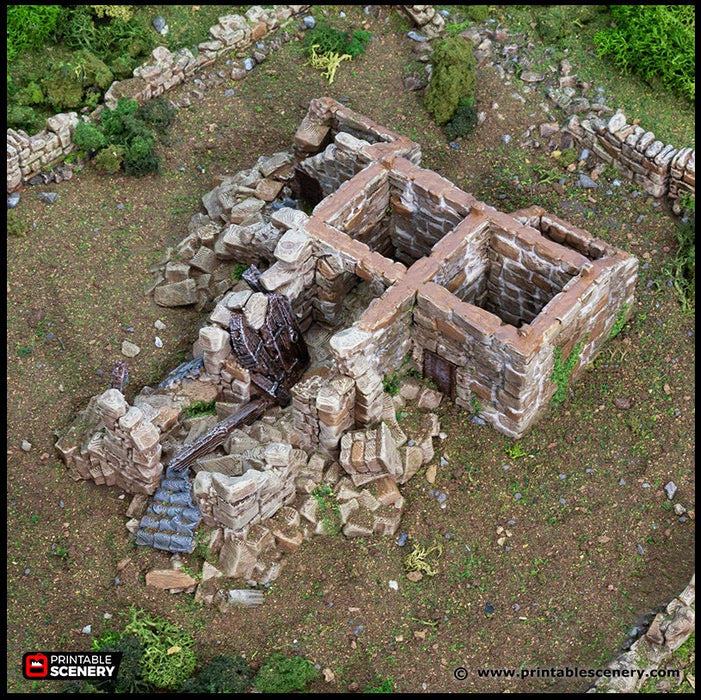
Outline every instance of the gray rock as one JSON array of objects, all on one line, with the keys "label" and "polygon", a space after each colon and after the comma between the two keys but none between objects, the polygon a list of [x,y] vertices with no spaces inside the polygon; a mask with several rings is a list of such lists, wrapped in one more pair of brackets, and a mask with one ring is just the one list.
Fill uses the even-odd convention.
[{"label": "gray rock", "polygon": [[501,141],[506,144],[510,143],[511,139],[511,136],[508,134],[502,135],[501,140]]},{"label": "gray rock", "polygon": [[664,487],[665,492],[669,500],[672,500],[677,490],[676,484],[672,481],[669,481]]},{"label": "gray rock", "polygon": [[20,200],[20,193],[13,193],[7,196],[7,209],[15,208],[19,204]]},{"label": "gray rock", "polygon": [[247,71],[251,71],[255,66],[255,62],[252,58],[248,57],[243,60],[243,65],[245,70]]},{"label": "gray rock", "polygon": [[313,16],[309,15],[308,15],[303,18],[303,20],[304,26],[308,29],[312,29],[316,26],[316,21]]},{"label": "gray rock", "polygon": [[122,354],[127,357],[134,357],[139,354],[140,350],[139,346],[126,340],[122,342],[121,350]]},{"label": "gray rock", "polygon": [[415,41],[420,42],[425,42],[427,41],[427,37],[416,32],[416,31],[412,30],[407,33],[407,37]]},{"label": "gray rock", "polygon": [[577,186],[589,189],[593,189],[598,187],[597,183],[588,176],[582,173],[576,183]]},{"label": "gray rock", "polygon": [[22,440],[21,447],[22,451],[29,452],[32,448],[32,444],[26,440]]},{"label": "gray rock", "polygon": [[58,193],[50,192],[43,192],[39,194],[39,199],[43,202],[48,204],[52,204],[57,201],[59,196]]},{"label": "gray rock", "polygon": [[196,281],[192,279],[187,279],[179,282],[158,286],[154,291],[154,300],[157,305],[168,307],[174,307],[191,305],[197,302]]},{"label": "gray rock", "polygon": [[160,35],[166,35],[169,31],[166,21],[163,17],[159,15],[154,19],[152,23],[154,28]]}]

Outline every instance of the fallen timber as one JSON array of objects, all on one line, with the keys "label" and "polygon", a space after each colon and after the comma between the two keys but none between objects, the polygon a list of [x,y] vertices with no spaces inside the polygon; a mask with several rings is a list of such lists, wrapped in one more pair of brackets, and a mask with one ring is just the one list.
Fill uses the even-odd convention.
[{"label": "fallen timber", "polygon": [[170,462],[168,467],[176,471],[181,471],[191,466],[196,459],[210,453],[222,444],[234,428],[240,425],[249,425],[260,417],[273,404],[272,400],[266,397],[260,397],[249,402],[221,421],[209,431],[193,442],[184,446]]},{"label": "fallen timber", "polygon": [[255,292],[265,293],[268,299],[267,313],[262,326],[256,329],[249,325],[243,312],[232,312],[230,324],[230,342],[240,364],[249,371],[251,382],[263,392],[262,396],[251,401],[221,421],[205,434],[179,451],[168,464],[169,468],[180,471],[190,467],[196,459],[210,453],[224,443],[234,428],[255,422],[273,403],[285,407],[291,400],[290,389],[298,380],[309,363],[309,353],[288,298],[284,295],[266,292],[260,280],[260,273],[255,266],[251,266],[243,273],[243,278]]}]

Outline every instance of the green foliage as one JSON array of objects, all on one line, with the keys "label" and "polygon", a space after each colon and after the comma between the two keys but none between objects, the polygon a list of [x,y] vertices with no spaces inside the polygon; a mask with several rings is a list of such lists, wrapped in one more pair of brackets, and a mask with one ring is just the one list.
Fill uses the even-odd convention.
[{"label": "green foliage", "polygon": [[694,199],[688,199],[686,220],[678,225],[675,233],[678,245],[677,251],[672,259],[666,263],[663,272],[671,279],[678,298],[684,312],[694,311],[695,303],[695,216]]},{"label": "green foliage", "polygon": [[121,652],[122,656],[117,677],[112,679],[99,679],[94,682],[95,687],[99,690],[106,692],[127,693],[133,693],[144,692],[148,690],[148,684],[142,679],[141,670],[141,665],[143,653],[143,645],[136,634],[122,634],[115,632],[110,632],[98,640],[94,640],[93,647],[94,651],[111,652]]},{"label": "green foliage", "polygon": [[48,105],[53,109],[57,111],[77,109],[82,106],[83,90],[83,84],[73,65],[65,62],[55,62],[49,65],[47,75],[41,81]]},{"label": "green foliage", "polygon": [[15,237],[23,237],[26,235],[27,223],[17,211],[15,208],[7,210],[7,235]]},{"label": "green foliage", "polygon": [[556,44],[566,36],[572,33],[574,27],[581,27],[595,18],[596,6],[584,5],[580,6],[572,5],[554,5],[540,8],[535,13],[536,28],[542,39],[547,44]]},{"label": "green foliage", "polygon": [[167,101],[162,96],[148,101],[147,103],[137,109],[135,113],[135,117],[142,120],[148,127],[159,133],[165,132],[171,125],[175,116],[174,110],[169,106]]},{"label": "green foliage", "polygon": [[244,263],[238,263],[234,265],[232,273],[232,277],[237,280],[241,280],[244,272],[248,269],[249,265]]},{"label": "green foliage", "polygon": [[8,5],[6,17],[7,27],[7,59],[8,63],[12,61],[21,53],[28,50],[39,51],[55,32],[57,22],[63,11],[63,7],[59,5]]},{"label": "green foliage", "polygon": [[615,5],[610,8],[615,25],[596,33],[594,39],[599,56],[611,56],[616,66],[626,74],[633,71],[653,86],[656,80],[667,88],[695,102],[695,5]]},{"label": "green foliage", "polygon": [[511,459],[517,459],[528,455],[528,451],[523,449],[520,444],[516,443],[512,445],[508,446],[505,450],[506,455]]},{"label": "green foliage", "polygon": [[206,665],[202,669],[196,677],[188,679],[181,688],[179,692],[184,693],[243,693],[248,692],[254,674],[243,657],[239,655],[235,657],[228,655],[221,655],[214,658]]},{"label": "green foliage", "polygon": [[458,34],[468,28],[474,23],[482,23],[487,19],[490,13],[490,8],[486,5],[470,5],[466,6],[449,6],[455,12],[449,21],[445,24],[445,32],[447,36],[453,36]]},{"label": "green foliage", "polygon": [[109,144],[97,153],[93,160],[93,163],[97,170],[112,174],[120,171],[123,163],[126,150],[123,146]]},{"label": "green foliage", "polygon": [[35,105],[39,105],[43,103],[45,99],[45,96],[40,85],[34,81],[30,81],[27,85],[22,88],[16,93],[15,98],[16,103],[23,106]]},{"label": "green foliage", "polygon": [[325,530],[328,534],[335,535],[339,534],[341,530],[341,524],[339,508],[332,488],[327,484],[320,484],[313,490],[312,495],[317,501],[321,518],[320,518]]},{"label": "green foliage", "polygon": [[73,137],[73,142],[81,149],[89,153],[93,153],[105,147],[107,143],[104,131],[93,123],[80,121],[76,126]]},{"label": "green foliage", "polygon": [[625,325],[627,321],[626,316],[629,306],[627,303],[624,303],[616,317],[615,321],[611,329],[609,336],[609,340],[615,338],[620,332]]},{"label": "green foliage", "polygon": [[583,340],[576,344],[566,359],[563,362],[562,355],[562,348],[558,347],[553,349],[554,359],[554,366],[551,379],[557,385],[557,389],[552,398],[552,406],[556,407],[563,403],[567,397],[570,376],[579,360],[579,356],[585,342]]},{"label": "green foliage", "polygon": [[370,686],[364,690],[364,693],[394,693],[394,682],[392,677],[387,678],[383,680],[379,677],[377,677],[373,686]]},{"label": "green foliage", "polygon": [[216,414],[216,401],[213,400],[208,402],[204,401],[194,401],[185,409],[184,414],[187,417],[194,417],[211,414]]},{"label": "green foliage", "polygon": [[33,134],[45,128],[46,122],[46,118],[39,114],[36,110],[31,107],[27,107],[16,104],[8,104],[6,115],[7,125],[8,128],[19,129],[23,130],[30,134]]},{"label": "green foliage", "polygon": [[425,547],[415,543],[412,552],[404,558],[403,565],[407,572],[417,571],[430,577],[434,576],[438,573],[437,562],[433,562],[429,561],[429,557],[436,551],[436,557],[442,556],[442,543],[429,547]]},{"label": "green foliage", "polygon": [[130,5],[89,5],[89,6],[99,18],[105,17],[118,18],[127,23],[133,16],[133,11]]},{"label": "green foliage", "polygon": [[391,396],[395,396],[399,394],[401,377],[398,372],[393,372],[383,378],[382,384],[384,392]]},{"label": "green foliage", "polygon": [[265,662],[256,675],[254,683],[257,689],[264,693],[288,693],[304,691],[308,682],[320,676],[310,661],[301,657],[288,658],[281,654],[277,653],[270,656]]},{"label": "green foliage", "polygon": [[445,128],[445,132],[449,140],[453,140],[457,138],[469,135],[474,129],[478,121],[476,109],[473,98],[465,98],[459,101],[458,107],[451,121],[446,124]]},{"label": "green foliage", "polygon": [[371,32],[363,30],[355,30],[350,35],[346,32],[334,28],[321,19],[314,28],[306,31],[302,45],[302,49],[310,57],[314,46],[318,55],[336,54],[341,55],[347,54],[353,57],[363,54],[371,37]]},{"label": "green foliage", "polygon": [[129,613],[129,622],[124,629],[125,634],[135,634],[144,649],[140,665],[142,678],[148,683],[159,689],[176,690],[192,675],[196,665],[196,656],[194,650],[194,641],[191,636],[170,622],[157,616],[151,617],[143,611],[131,607]]},{"label": "green foliage", "polygon": [[424,105],[438,126],[444,125],[453,118],[462,99],[474,97],[475,81],[475,69],[476,63],[471,42],[460,37],[451,37],[436,41],[432,59],[433,70],[431,80],[425,94]]}]

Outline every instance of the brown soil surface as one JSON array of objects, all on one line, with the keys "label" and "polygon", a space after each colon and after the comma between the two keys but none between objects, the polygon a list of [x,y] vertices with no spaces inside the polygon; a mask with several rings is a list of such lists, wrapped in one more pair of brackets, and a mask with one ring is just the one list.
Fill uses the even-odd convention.
[{"label": "brown soil surface", "polygon": [[[629,631],[685,588],[694,569],[694,317],[682,313],[660,270],[674,247],[674,218],[626,181],[611,195],[587,195],[570,180],[561,195],[550,185],[532,185],[523,179],[522,165],[543,156],[518,146],[520,133],[546,120],[542,93],[515,100],[518,80],[507,86],[489,67],[478,70],[477,101],[489,118],[454,150],[423,109],[421,92],[404,92],[403,72],[412,55],[407,29],[385,5],[377,18],[350,6],[343,8],[358,27],[365,21],[376,38],[364,56],[343,64],[330,87],[288,43],[240,82],[211,89],[190,107],[179,110],[167,144],[159,148],[164,173],[139,179],[101,175],[89,167],[61,185],[25,188],[19,210],[28,223],[28,236],[8,239],[7,368],[8,438],[7,491],[8,691],[58,691],[58,686],[22,680],[21,654],[35,650],[88,650],[93,638],[124,624],[123,614],[131,605],[165,617],[195,636],[201,664],[218,653],[239,653],[257,661],[276,651],[303,655],[335,676],[309,686],[315,692],[347,692],[391,677],[398,692],[582,692],[589,679],[479,678],[478,669],[602,668],[624,642]],[[291,148],[293,134],[312,97],[327,95],[422,144],[423,164],[497,208],[509,211],[534,203],[636,254],[643,263],[634,318],[573,390],[573,394],[519,442],[526,456],[512,453],[513,442],[447,404],[437,409],[447,438],[436,442],[437,479],[429,485],[423,468],[402,490],[407,502],[400,530],[410,536],[408,547],[399,548],[394,538],[345,539],[341,536],[315,537],[289,557],[261,607],[224,613],[197,605],[188,594],[171,595],[145,586],[145,572],[169,566],[166,553],[136,547],[125,526],[129,494],[69,478],[52,445],[92,396],[108,388],[110,370],[125,338],[143,349],[129,364],[128,400],[145,384],[155,384],[187,357],[205,314],[157,307],[144,291],[151,278],[148,268],[186,234],[188,222],[216,176],[251,167],[259,156]],[[409,582],[402,563],[412,543],[427,545],[442,543],[437,575]],[[679,488],[674,500],[692,511],[680,522],[662,488],[672,479]],[[59,201],[48,206],[37,198],[41,191],[58,191]],[[453,678],[457,666],[470,670],[466,681]],[[504,545],[497,544],[499,526],[511,532]],[[192,554],[187,565],[196,572],[203,562]],[[445,492],[445,509],[429,492]],[[619,409],[613,399],[628,399],[631,408]],[[33,445],[28,453],[19,448],[24,439]],[[156,318],[168,327],[156,332]]]}]

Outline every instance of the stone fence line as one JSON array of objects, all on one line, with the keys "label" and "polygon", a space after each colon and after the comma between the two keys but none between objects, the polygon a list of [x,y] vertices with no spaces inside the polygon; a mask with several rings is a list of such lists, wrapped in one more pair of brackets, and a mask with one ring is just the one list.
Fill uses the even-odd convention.
[{"label": "stone fence line", "polygon": [[[267,9],[254,5],[243,15],[232,14],[220,17],[218,24],[209,29],[210,40],[198,44],[196,57],[188,48],[182,48],[173,53],[163,45],[154,49],[150,61],[134,69],[132,78],[114,82],[104,95],[104,106],[113,109],[121,96],[131,98],[140,104],[159,96],[211,65],[220,57],[233,51],[240,51],[253,45],[269,32],[308,9],[310,5],[277,5]],[[21,130],[7,129],[7,193],[12,194],[40,174],[59,164],[76,149],[72,136],[81,118],[76,112],[59,113],[47,119],[46,129],[32,136]],[[256,52],[261,60],[266,56],[254,50],[254,58],[244,61],[244,71],[252,69],[256,62]],[[94,119],[104,107],[100,106],[89,116]],[[242,69],[235,66],[234,71]]]},{"label": "stone fence line", "polygon": [[[639,184],[644,191],[656,198],[668,197],[675,211],[680,212],[679,199],[686,194],[695,195],[695,151],[689,147],[677,148],[657,140],[654,134],[637,125],[628,125],[620,110],[609,121],[571,116],[566,128],[578,142],[606,162],[615,164],[621,175]],[[243,15],[227,15],[220,18],[218,24],[210,28],[210,40],[199,43],[196,57],[185,47],[173,53],[163,46],[154,49],[151,61],[136,68],[131,78],[113,83],[104,96],[104,105],[113,109],[120,97],[129,97],[141,104],[164,93],[214,63],[219,57],[232,51],[239,51],[256,43],[267,33],[308,9],[310,5],[281,5],[266,9],[254,5]],[[71,138],[80,118],[75,112],[57,114],[47,120],[47,129],[32,136],[21,130],[7,129],[7,193],[11,194],[40,174],[61,163],[76,148]],[[430,37],[443,35],[444,18],[431,6],[400,6],[401,11]],[[255,50],[253,56],[234,68],[232,73],[244,74],[265,57],[264,51]],[[101,112],[102,106],[90,115],[94,118]]]}]

